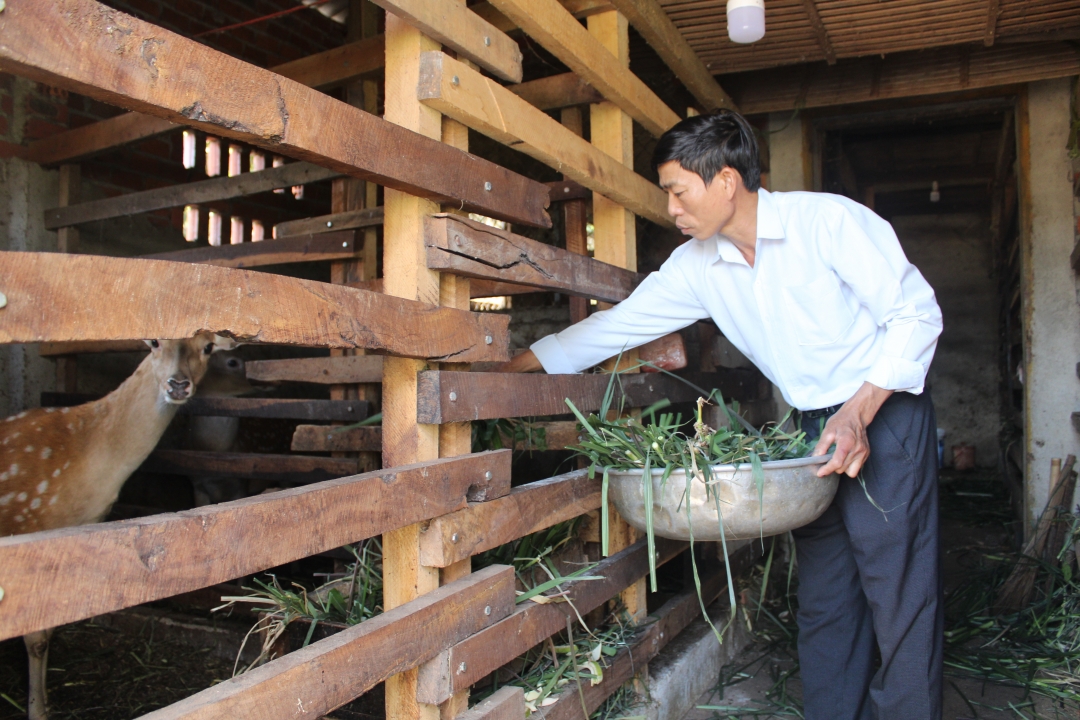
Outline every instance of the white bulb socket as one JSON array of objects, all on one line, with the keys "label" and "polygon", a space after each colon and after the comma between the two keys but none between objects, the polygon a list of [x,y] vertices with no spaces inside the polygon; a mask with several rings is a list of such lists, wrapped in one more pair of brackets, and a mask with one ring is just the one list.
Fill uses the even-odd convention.
[{"label": "white bulb socket", "polygon": [[765,9],[764,0],[728,0],[726,10],[727,14],[728,34],[731,41],[742,44],[749,44],[762,39],[765,33]]}]

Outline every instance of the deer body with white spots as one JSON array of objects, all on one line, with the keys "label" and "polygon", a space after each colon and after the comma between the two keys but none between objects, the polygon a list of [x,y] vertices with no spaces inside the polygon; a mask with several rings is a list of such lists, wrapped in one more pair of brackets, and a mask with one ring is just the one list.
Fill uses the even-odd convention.
[{"label": "deer body with white spots", "polygon": [[[98,522],[102,520],[116,500],[122,485],[152,452],[180,406],[190,398],[206,372],[212,352],[234,348],[232,340],[204,332],[188,340],[148,340],[152,352],[126,381],[104,398],[77,407],[31,409],[0,421],[0,537]],[[24,636],[30,657],[30,685],[28,715],[32,720],[46,719],[45,673],[50,629]]]}]

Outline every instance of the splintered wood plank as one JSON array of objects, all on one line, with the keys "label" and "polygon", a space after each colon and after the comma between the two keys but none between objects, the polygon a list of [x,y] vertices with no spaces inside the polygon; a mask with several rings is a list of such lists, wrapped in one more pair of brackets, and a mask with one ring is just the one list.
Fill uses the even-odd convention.
[{"label": "splintered wood plank", "polygon": [[144,716],[144,720],[203,720],[259,717],[269,720],[318,719],[393,675],[416,666],[469,635],[493,624],[514,610],[514,569],[498,564],[450,584],[237,677],[231,678],[170,706]]},{"label": "splintered wood plank", "polygon": [[513,92],[442,53],[428,51],[421,56],[421,79],[417,94],[424,103],[503,144],[510,146],[560,171],[568,177],[658,224],[671,227],[674,223],[667,213],[667,197],[658,187],[578,136]]},{"label": "splintered wood plank", "polygon": [[327,261],[356,258],[363,249],[363,240],[358,243],[352,230],[320,234],[311,234],[232,245],[208,246],[142,256],[142,259],[151,259],[204,264],[235,268],[245,268],[287,263]]},{"label": "splintered wood plank", "polygon": [[[339,401],[319,399],[259,398],[203,397],[197,394],[178,408],[178,414],[198,416],[240,417],[287,419],[314,421],[344,421],[357,422],[365,419],[369,412],[369,403],[358,400]],[[60,407],[78,405],[98,399],[102,396],[89,394],[42,392],[41,397],[42,407]]]},{"label": "splintered wood plank", "polygon": [[300,162],[255,172],[245,173],[232,177],[220,177],[179,185],[138,192],[46,210],[44,215],[46,229],[54,230],[59,228],[117,217],[122,217],[162,209],[231,199],[298,185],[312,183],[340,176],[340,172],[326,169],[310,163]]},{"label": "splintered wood plank", "polygon": [[[596,564],[589,574],[605,579],[566,582],[560,589],[566,593],[567,602],[541,604],[526,602],[512,615],[456,644],[447,651],[421,667],[419,688],[422,702],[436,703],[451,693],[468,687],[545,639],[566,628],[567,619],[577,622],[578,614],[583,615],[600,606],[623,589],[646,575],[649,569],[647,545],[643,540]],[[689,546],[685,542],[657,539],[657,566],[666,563]]]},{"label": "splintered wood plank", "polygon": [[427,268],[471,277],[529,285],[547,290],[559,290],[573,295],[614,302],[625,300],[644,277],[639,274],[515,234],[457,216],[441,214],[426,219]]},{"label": "splintered wood plank", "polygon": [[220,583],[466,507],[467,497],[487,494],[493,498],[509,492],[511,451],[503,450],[383,470],[177,513],[0,538],[0,586],[6,590],[0,620],[0,640]]},{"label": "splintered wood plank", "polygon": [[[422,423],[439,423],[486,419],[567,414],[570,410],[565,401],[569,398],[579,410],[586,413],[598,410],[610,379],[608,374],[568,375],[426,371],[421,374],[418,392],[418,418]],[[762,385],[752,372],[728,372],[715,374],[687,373],[685,378],[697,388],[670,376],[653,373],[622,375],[616,380],[615,407],[622,401],[625,408],[642,407],[665,398],[673,402],[692,402],[717,387],[727,401],[762,398]]]},{"label": "splintered wood plank", "polygon": [[235,139],[379,184],[509,221],[548,227],[546,186],[332,98],[327,95],[90,0],[68,0],[56,3],[15,3],[0,14],[0,69],[106,102]]},{"label": "splintered wood plank", "polygon": [[544,110],[560,109],[565,107],[600,102],[605,98],[595,88],[573,73],[564,73],[508,87],[511,91],[539,109]]},{"label": "splintered wood plank", "polygon": [[281,238],[318,233],[328,233],[340,230],[374,227],[383,224],[383,207],[372,207],[298,220],[288,221],[280,223],[275,226],[277,238]]},{"label": "splintered wood plank", "polygon": [[[166,119],[137,112],[131,112],[60,133],[30,144],[27,160],[48,165],[90,156],[176,129],[180,126]],[[312,87],[321,87],[337,83],[382,68],[384,50],[383,37],[379,36],[346,45],[270,68],[270,71]]]},{"label": "splintered wood plank", "polygon": [[308,484],[357,474],[360,469],[355,458],[331,458],[273,454],[235,453],[181,450],[155,450],[140,467],[141,471],[158,474],[193,475],[254,479],[285,483],[290,486]]},{"label": "splintered wood plank", "polygon": [[299,425],[294,432],[291,443],[291,452],[381,452],[382,432],[381,427],[369,427],[349,428],[320,425]]},{"label": "splintered wood plank", "polygon": [[503,32],[467,8],[464,3],[450,2],[433,3],[423,0],[371,0],[374,4],[407,20],[431,38],[454,50],[461,57],[470,60],[500,78],[518,84],[522,78],[522,54],[517,43]]},{"label": "splintered wood plank", "polygon": [[323,384],[342,384],[375,383],[381,382],[383,371],[383,357],[374,355],[327,357],[247,361],[245,367],[247,379],[258,382],[305,382]]},{"label": "splintered wood plank", "polygon": [[702,106],[703,111],[721,108],[738,109],[731,97],[717,84],[716,80],[666,13],[657,0],[611,0],[611,4],[624,15],[673,72],[680,81]]},{"label": "splintered wood plank", "polygon": [[601,504],[601,476],[590,479],[586,470],[579,470],[514,488],[504,497],[484,503],[473,504],[466,508],[433,520],[420,537],[421,563],[433,567],[445,567],[485,551],[599,508]]},{"label": "splintered wood plank", "polygon": [[658,137],[680,120],[679,116],[674,112],[615,56],[583,27],[557,0],[491,0],[492,5],[519,25],[524,31],[565,64],[575,73],[598,90],[606,98],[617,105],[642,125],[652,136]]},{"label": "splintered wood plank", "polygon": [[0,287],[9,302],[0,312],[0,343],[190,337],[205,330],[252,342],[380,349],[403,356],[483,361],[507,359],[507,317],[438,307],[373,292],[245,270],[151,260],[42,253],[5,252],[0,257],[4,270]]}]

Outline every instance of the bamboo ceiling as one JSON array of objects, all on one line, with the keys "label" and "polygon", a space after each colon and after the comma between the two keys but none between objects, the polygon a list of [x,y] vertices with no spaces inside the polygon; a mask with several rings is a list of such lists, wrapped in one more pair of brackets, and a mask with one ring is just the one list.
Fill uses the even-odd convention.
[{"label": "bamboo ceiling", "polygon": [[[725,13],[726,0],[660,0],[661,5],[714,75],[828,60],[826,49],[831,47],[834,60],[964,44],[992,44],[1080,38],[1080,0],[766,0],[766,36],[753,45],[737,45],[728,40]],[[816,31],[810,14],[815,7],[822,25]]]}]

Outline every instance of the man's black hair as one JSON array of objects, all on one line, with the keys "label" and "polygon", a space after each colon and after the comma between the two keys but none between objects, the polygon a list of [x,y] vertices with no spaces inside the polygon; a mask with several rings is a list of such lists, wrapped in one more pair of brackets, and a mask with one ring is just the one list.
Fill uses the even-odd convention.
[{"label": "man's black hair", "polygon": [[658,170],[659,166],[674,160],[683,168],[700,176],[707,186],[724,167],[730,167],[739,173],[747,190],[755,193],[760,187],[760,165],[758,144],[753,129],[741,115],[731,110],[721,109],[712,114],[690,117],[680,122],[663,134],[659,140],[653,155],[653,169]]}]

